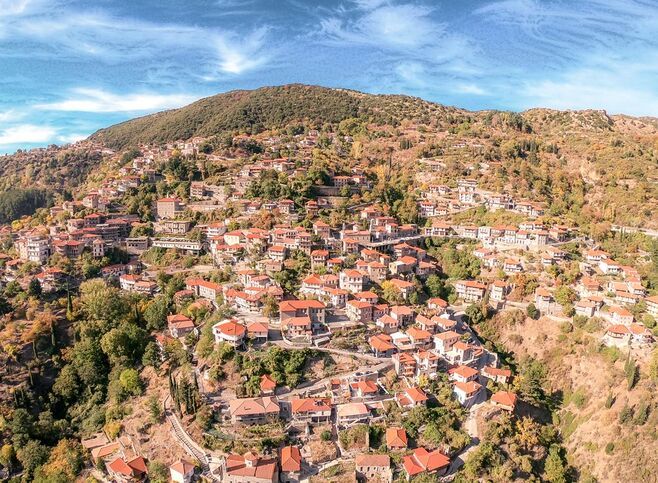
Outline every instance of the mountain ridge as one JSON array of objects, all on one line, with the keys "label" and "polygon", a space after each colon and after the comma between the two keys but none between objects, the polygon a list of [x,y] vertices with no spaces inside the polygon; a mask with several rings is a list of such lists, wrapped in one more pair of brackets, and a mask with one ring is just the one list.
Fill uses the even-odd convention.
[{"label": "mountain ridge", "polygon": [[[426,100],[420,97],[403,94],[373,94],[351,89],[293,83],[274,86],[265,86],[255,89],[237,89],[202,98],[188,105],[131,119],[100,129],[91,135],[89,139],[101,141],[112,147],[123,148],[141,143],[172,141],[188,139],[195,136],[215,135],[225,130],[233,130],[244,131],[247,126],[236,119],[229,117],[226,123],[217,122],[214,116],[223,108],[229,116],[248,113],[238,111],[244,104],[258,114],[263,107],[261,102],[265,96],[275,105],[284,96],[290,96],[294,94],[310,95],[311,100],[318,99],[329,100],[332,96],[344,96],[340,100],[346,103],[338,106],[338,111],[327,114],[326,109],[309,110],[309,106],[303,105],[298,115],[287,113],[282,117],[270,119],[260,127],[257,122],[252,128],[250,134],[281,126],[275,125],[275,121],[288,122],[317,121],[324,115],[323,122],[337,122],[351,117],[370,116],[379,111],[391,115],[386,106],[378,105],[377,101],[395,100],[409,103],[422,104],[443,112],[479,118],[485,116],[498,113],[510,113],[522,116],[533,116],[539,114],[562,117],[583,116],[599,116],[613,123],[618,119],[626,119],[651,125],[658,128],[658,119],[648,116],[632,116],[625,114],[609,114],[605,109],[570,109],[564,110],[542,107],[535,107],[520,111],[504,111],[492,109],[473,110]],[[211,119],[196,118],[196,126],[185,126],[174,130],[161,126],[169,122],[179,122],[183,119],[201,115],[198,108],[211,111]],[[142,135],[126,136],[126,128]],[[153,124],[163,130],[157,134],[149,124]],[[252,107],[249,102],[257,104]]]}]

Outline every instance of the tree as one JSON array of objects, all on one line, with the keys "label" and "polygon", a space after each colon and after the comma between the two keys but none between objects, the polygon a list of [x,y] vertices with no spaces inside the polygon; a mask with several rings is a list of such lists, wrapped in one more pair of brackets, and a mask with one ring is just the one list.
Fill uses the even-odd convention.
[{"label": "tree", "polygon": [[13,309],[12,305],[9,302],[6,297],[2,294],[0,294],[0,315],[4,315],[12,311]]},{"label": "tree", "polygon": [[128,394],[134,396],[138,396],[142,394],[143,389],[142,382],[140,378],[139,373],[134,369],[126,369],[121,372],[119,377],[119,381],[124,391]]},{"label": "tree", "polygon": [[445,300],[449,295],[449,291],[446,287],[445,283],[439,276],[435,274],[431,274],[425,282],[425,291],[429,297],[437,297],[441,298]]},{"label": "tree", "polygon": [[42,287],[40,281],[35,277],[30,280],[28,287],[28,295],[39,298],[41,296],[42,292]]},{"label": "tree", "polygon": [[160,357],[160,351],[156,343],[151,341],[146,345],[142,359],[142,364],[145,366],[150,366],[156,368],[156,369],[160,367],[161,360]]},{"label": "tree", "polygon": [[8,444],[4,444],[0,449],[0,464],[10,472],[13,470],[16,456],[13,445]]},{"label": "tree", "polygon": [[561,454],[561,448],[557,445],[552,445],[549,450],[549,452],[545,462],[544,471],[544,476],[546,480],[552,483],[567,483],[567,472],[563,458]]},{"label": "tree", "polygon": [[145,319],[147,329],[151,331],[156,330],[160,330],[165,327],[170,308],[170,302],[168,298],[163,295],[157,295],[149,304],[144,311],[143,315],[144,321]]},{"label": "tree", "polygon": [[649,413],[649,406],[646,401],[642,401],[639,405],[633,420],[634,424],[639,426],[645,424],[647,420]]},{"label": "tree", "polygon": [[98,323],[86,323],[84,328],[90,331],[95,331],[99,330],[103,331],[116,325],[124,316],[130,312],[130,305],[126,303],[123,295],[118,289],[108,286],[105,281],[98,279],[94,279],[83,282],[80,286],[80,300],[82,308],[87,318]]},{"label": "tree", "polygon": [[[48,460],[50,452],[48,448],[35,440],[30,440],[23,446],[21,446],[17,452],[17,457],[27,475],[32,475],[33,475],[36,469],[42,465]],[[27,482],[31,479],[28,477]]]},{"label": "tree", "polygon": [[515,384],[518,391],[527,399],[538,404],[544,401],[545,395],[543,387],[546,377],[545,367],[539,362],[533,359],[521,360],[519,375],[515,380]]},{"label": "tree", "polygon": [[63,367],[53,385],[52,390],[54,394],[58,395],[67,401],[72,401],[80,394],[80,380],[75,368],[72,364],[68,364]]},{"label": "tree", "polygon": [[486,309],[479,305],[472,304],[466,308],[465,313],[468,319],[471,324],[477,325],[486,320],[488,314]]},{"label": "tree", "polygon": [[82,468],[83,462],[83,455],[82,446],[77,441],[68,439],[61,439],[51,452],[47,462],[42,467],[37,470],[35,477],[35,482],[41,482],[46,483],[62,481],[74,481]]},{"label": "tree", "polygon": [[108,370],[106,360],[98,340],[90,338],[85,338],[74,345],[72,352],[72,363],[79,378],[83,385],[90,387],[100,386],[104,385],[107,379]]},{"label": "tree", "polygon": [[159,423],[162,418],[162,410],[160,402],[156,395],[151,395],[148,400],[148,406],[150,418],[153,423]]},{"label": "tree", "polygon": [[573,304],[573,302],[577,300],[577,295],[575,291],[570,287],[566,285],[562,285],[556,289],[554,295],[556,300],[561,306],[566,307]]},{"label": "tree", "polygon": [[279,312],[279,305],[276,299],[271,296],[267,296],[263,302],[263,315],[269,319],[271,319],[277,316]]},{"label": "tree", "polygon": [[534,320],[538,320],[540,316],[540,312],[537,308],[534,303],[530,303],[527,307],[526,312],[528,317],[529,317]]},{"label": "tree", "polygon": [[144,349],[148,339],[148,333],[144,330],[132,323],[124,323],[119,327],[114,328],[101,337],[101,346],[103,351],[108,357],[112,365],[116,366],[120,365],[131,366],[140,361],[142,357]]},{"label": "tree", "polygon": [[213,417],[213,412],[209,405],[204,404],[200,406],[195,415],[195,420],[201,429],[205,431],[211,428]]},{"label": "tree", "polygon": [[649,366],[649,376],[653,382],[658,382],[658,349],[654,349],[652,353],[651,360]]},{"label": "tree", "polygon": [[634,387],[637,381],[638,375],[638,367],[634,360],[631,357],[629,352],[628,358],[625,364],[624,370],[627,382],[627,389],[630,390]]},{"label": "tree", "polygon": [[381,283],[382,293],[383,298],[390,303],[399,304],[403,303],[404,299],[399,289],[389,280],[386,280]]},{"label": "tree", "polygon": [[13,411],[9,427],[14,445],[14,447],[19,448],[23,447],[29,440],[33,432],[33,418],[27,410],[23,408],[18,408]]}]

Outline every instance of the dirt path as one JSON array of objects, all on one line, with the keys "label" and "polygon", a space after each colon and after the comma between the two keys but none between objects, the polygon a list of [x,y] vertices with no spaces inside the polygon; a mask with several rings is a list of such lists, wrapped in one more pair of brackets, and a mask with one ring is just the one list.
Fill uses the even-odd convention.
[{"label": "dirt path", "polygon": [[464,423],[464,429],[471,438],[471,443],[458,454],[453,460],[447,474],[452,475],[462,467],[467,459],[469,454],[477,448],[481,439],[480,429],[477,421],[478,421],[479,414],[486,406],[486,402],[481,402],[472,406]]}]

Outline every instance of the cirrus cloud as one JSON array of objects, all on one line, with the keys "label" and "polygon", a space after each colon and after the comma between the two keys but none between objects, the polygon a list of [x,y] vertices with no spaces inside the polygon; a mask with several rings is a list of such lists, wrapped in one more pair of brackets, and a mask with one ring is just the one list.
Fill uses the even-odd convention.
[{"label": "cirrus cloud", "polygon": [[77,88],[71,92],[71,96],[63,100],[50,103],[39,104],[34,107],[43,110],[105,113],[118,112],[136,112],[155,111],[180,107],[198,99],[200,97],[187,94],[170,94],[136,93],[122,95],[116,94],[99,89]]},{"label": "cirrus cloud", "polygon": [[57,129],[50,126],[43,126],[31,124],[21,124],[0,130],[0,146],[19,144],[30,144],[45,143],[49,142],[55,138],[57,133]]}]

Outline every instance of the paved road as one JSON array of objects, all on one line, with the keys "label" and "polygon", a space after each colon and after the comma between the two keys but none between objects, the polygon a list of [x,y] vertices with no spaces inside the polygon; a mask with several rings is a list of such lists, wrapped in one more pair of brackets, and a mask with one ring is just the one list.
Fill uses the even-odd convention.
[{"label": "paved road", "polygon": [[288,343],[282,340],[271,340],[270,342],[283,348],[290,349],[306,349],[311,348],[319,351],[341,355],[348,357],[353,357],[371,362],[378,363],[382,362],[383,360],[387,360],[391,361],[391,359],[378,358],[372,355],[349,351],[325,347],[319,347],[304,345],[297,345]]},{"label": "paved road", "polygon": [[326,377],[318,380],[306,386],[302,385],[288,392],[282,393],[278,393],[277,397],[284,399],[287,399],[302,394],[314,392],[314,390],[319,390],[326,387],[327,383],[333,379],[337,379],[360,372],[376,371],[380,372],[388,368],[393,366],[392,360],[388,359],[383,361],[379,364],[374,366],[370,365],[364,365],[352,370]]}]

